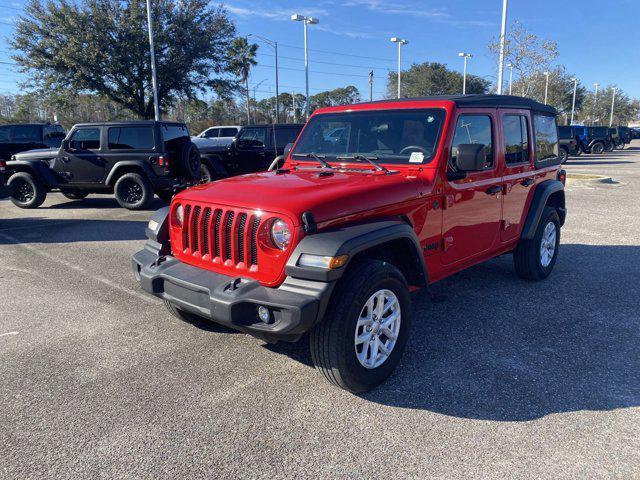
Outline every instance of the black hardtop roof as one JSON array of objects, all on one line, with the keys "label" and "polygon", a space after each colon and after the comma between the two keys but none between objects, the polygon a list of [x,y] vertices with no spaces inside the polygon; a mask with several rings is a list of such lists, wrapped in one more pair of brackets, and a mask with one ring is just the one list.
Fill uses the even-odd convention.
[{"label": "black hardtop roof", "polygon": [[130,126],[143,125],[151,125],[157,123],[161,124],[176,125],[186,126],[184,122],[171,121],[139,120],[126,120],[122,121],[95,122],[80,123],[76,124],[75,123],[74,127],[101,126],[117,126],[126,125]]},{"label": "black hardtop roof", "polygon": [[484,94],[471,94],[467,95],[438,95],[423,97],[392,99],[383,100],[364,103],[384,103],[395,102],[418,101],[454,101],[458,107],[469,107],[473,108],[488,107],[502,108],[527,109],[557,115],[557,111],[554,107],[540,103],[532,99],[518,96],[506,95]]},{"label": "black hardtop roof", "polygon": [[0,124],[0,127],[9,126],[41,126],[54,125],[58,125],[57,123],[43,122],[19,122],[17,123]]}]

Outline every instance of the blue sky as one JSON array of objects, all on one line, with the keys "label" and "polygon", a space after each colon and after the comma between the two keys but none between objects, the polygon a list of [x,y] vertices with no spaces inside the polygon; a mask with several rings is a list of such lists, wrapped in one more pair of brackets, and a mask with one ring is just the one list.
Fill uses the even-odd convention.
[{"label": "blue sky", "polygon": [[[462,50],[473,54],[468,71],[495,81],[496,63],[485,46],[499,34],[502,0],[352,0],[276,1],[232,0],[223,2],[236,22],[239,35],[257,34],[279,42],[281,91],[304,93],[302,24],[288,19],[293,12],[318,17],[321,23],[309,27],[310,65],[310,93],[352,84],[359,88],[364,97],[368,96],[368,72],[374,68],[374,99],[384,96],[387,70],[396,68],[396,48],[388,39],[396,35],[411,42],[403,49],[403,66],[408,67],[412,62],[435,61],[446,63],[450,68],[462,70],[462,60],[456,54]],[[516,19],[542,37],[557,42],[560,54],[558,60],[589,89],[596,82],[604,85],[615,83],[631,96],[640,97],[640,1],[632,0],[603,1],[509,0],[509,24]],[[256,39],[261,45],[258,57],[259,64],[252,72],[250,83],[258,98],[273,95],[275,86],[273,49]],[[6,38],[12,35],[12,23],[20,11],[23,0],[0,0],[0,62],[11,62]],[[0,64],[0,92],[17,91],[18,74],[11,72],[11,66]]]}]

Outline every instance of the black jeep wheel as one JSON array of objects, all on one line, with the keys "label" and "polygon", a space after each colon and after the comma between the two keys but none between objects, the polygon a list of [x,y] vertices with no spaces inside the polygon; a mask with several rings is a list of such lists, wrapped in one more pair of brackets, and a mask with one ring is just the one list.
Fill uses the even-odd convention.
[{"label": "black jeep wheel", "polygon": [[324,317],[310,333],[310,347],[313,363],[328,381],[339,387],[352,392],[364,392],[376,387],[390,376],[400,360],[410,331],[411,321],[411,306],[408,287],[405,278],[397,268],[382,261],[366,259],[353,263],[336,286]]},{"label": "black jeep wheel", "polygon": [[83,199],[87,197],[89,193],[88,192],[78,191],[62,191],[61,193],[67,198],[73,200],[79,200]]},{"label": "black jeep wheel", "polygon": [[18,207],[26,209],[31,209],[39,207],[45,201],[47,192],[46,187],[42,184],[38,178],[27,172],[18,172],[9,177],[8,184],[12,189],[11,201]]},{"label": "black jeep wheel", "polygon": [[123,207],[130,210],[138,210],[148,208],[153,200],[153,190],[149,182],[145,176],[137,173],[127,173],[119,178],[115,184],[114,189],[115,197],[119,204]]},{"label": "black jeep wheel", "polygon": [[541,280],[547,277],[552,271],[558,256],[560,241],[560,220],[557,211],[552,207],[547,206],[544,210],[536,231],[534,237],[530,240],[521,240],[513,254],[515,270],[521,278],[529,280]]},{"label": "black jeep wheel", "polygon": [[603,143],[599,142],[596,142],[591,148],[591,153],[594,154],[602,154],[605,150],[605,146]]},{"label": "black jeep wheel", "polygon": [[567,149],[563,147],[560,147],[559,150],[559,156],[562,164],[566,163],[567,159],[568,161],[569,154]]},{"label": "black jeep wheel", "polygon": [[613,151],[615,146],[614,145],[612,141],[605,146],[605,150],[606,152],[610,152]]}]

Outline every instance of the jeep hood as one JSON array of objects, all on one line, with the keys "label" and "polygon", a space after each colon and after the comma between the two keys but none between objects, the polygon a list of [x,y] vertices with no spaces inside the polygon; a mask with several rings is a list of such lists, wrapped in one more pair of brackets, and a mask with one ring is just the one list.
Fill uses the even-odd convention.
[{"label": "jeep hood", "polygon": [[35,149],[22,152],[14,154],[15,160],[19,161],[32,160],[48,160],[53,158],[57,156],[59,149],[57,148],[48,148],[44,149]]},{"label": "jeep hood", "polygon": [[371,212],[377,209],[412,200],[418,197],[418,186],[417,179],[401,173],[388,174],[367,171],[345,172],[336,172],[331,175],[321,175],[319,171],[298,170],[285,173],[265,172],[229,178],[185,190],[176,196],[176,201],[183,200],[274,212],[285,214],[299,226],[302,212],[310,211],[318,223],[355,214],[365,211]]}]

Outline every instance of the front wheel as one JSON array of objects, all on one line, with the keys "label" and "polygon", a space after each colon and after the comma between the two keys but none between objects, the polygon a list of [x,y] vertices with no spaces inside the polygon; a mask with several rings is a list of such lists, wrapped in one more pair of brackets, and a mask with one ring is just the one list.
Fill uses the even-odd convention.
[{"label": "front wheel", "polygon": [[529,280],[541,280],[549,276],[555,264],[558,254],[560,242],[560,220],[557,212],[555,208],[547,206],[544,210],[536,231],[534,236],[531,240],[521,239],[513,254],[515,268],[516,272],[521,278]]},{"label": "front wheel", "polygon": [[311,331],[310,340],[311,355],[314,365],[330,383],[352,392],[362,392],[370,390],[385,381],[395,369],[403,353],[411,326],[411,308],[408,288],[405,278],[397,268],[385,262],[366,259],[352,264],[336,286],[324,319]]},{"label": "front wheel", "polygon": [[11,200],[14,205],[24,209],[31,209],[39,207],[45,201],[47,192],[46,187],[42,184],[38,178],[27,172],[18,172],[9,177],[8,184],[12,190]]},{"label": "front wheel", "polygon": [[123,207],[130,210],[138,210],[148,208],[153,200],[153,189],[146,177],[138,173],[127,173],[118,179],[114,186],[114,191],[117,202]]},{"label": "front wheel", "polygon": [[599,143],[595,143],[591,148],[591,153],[596,154],[601,154],[605,151],[605,147],[603,143],[597,142]]}]

